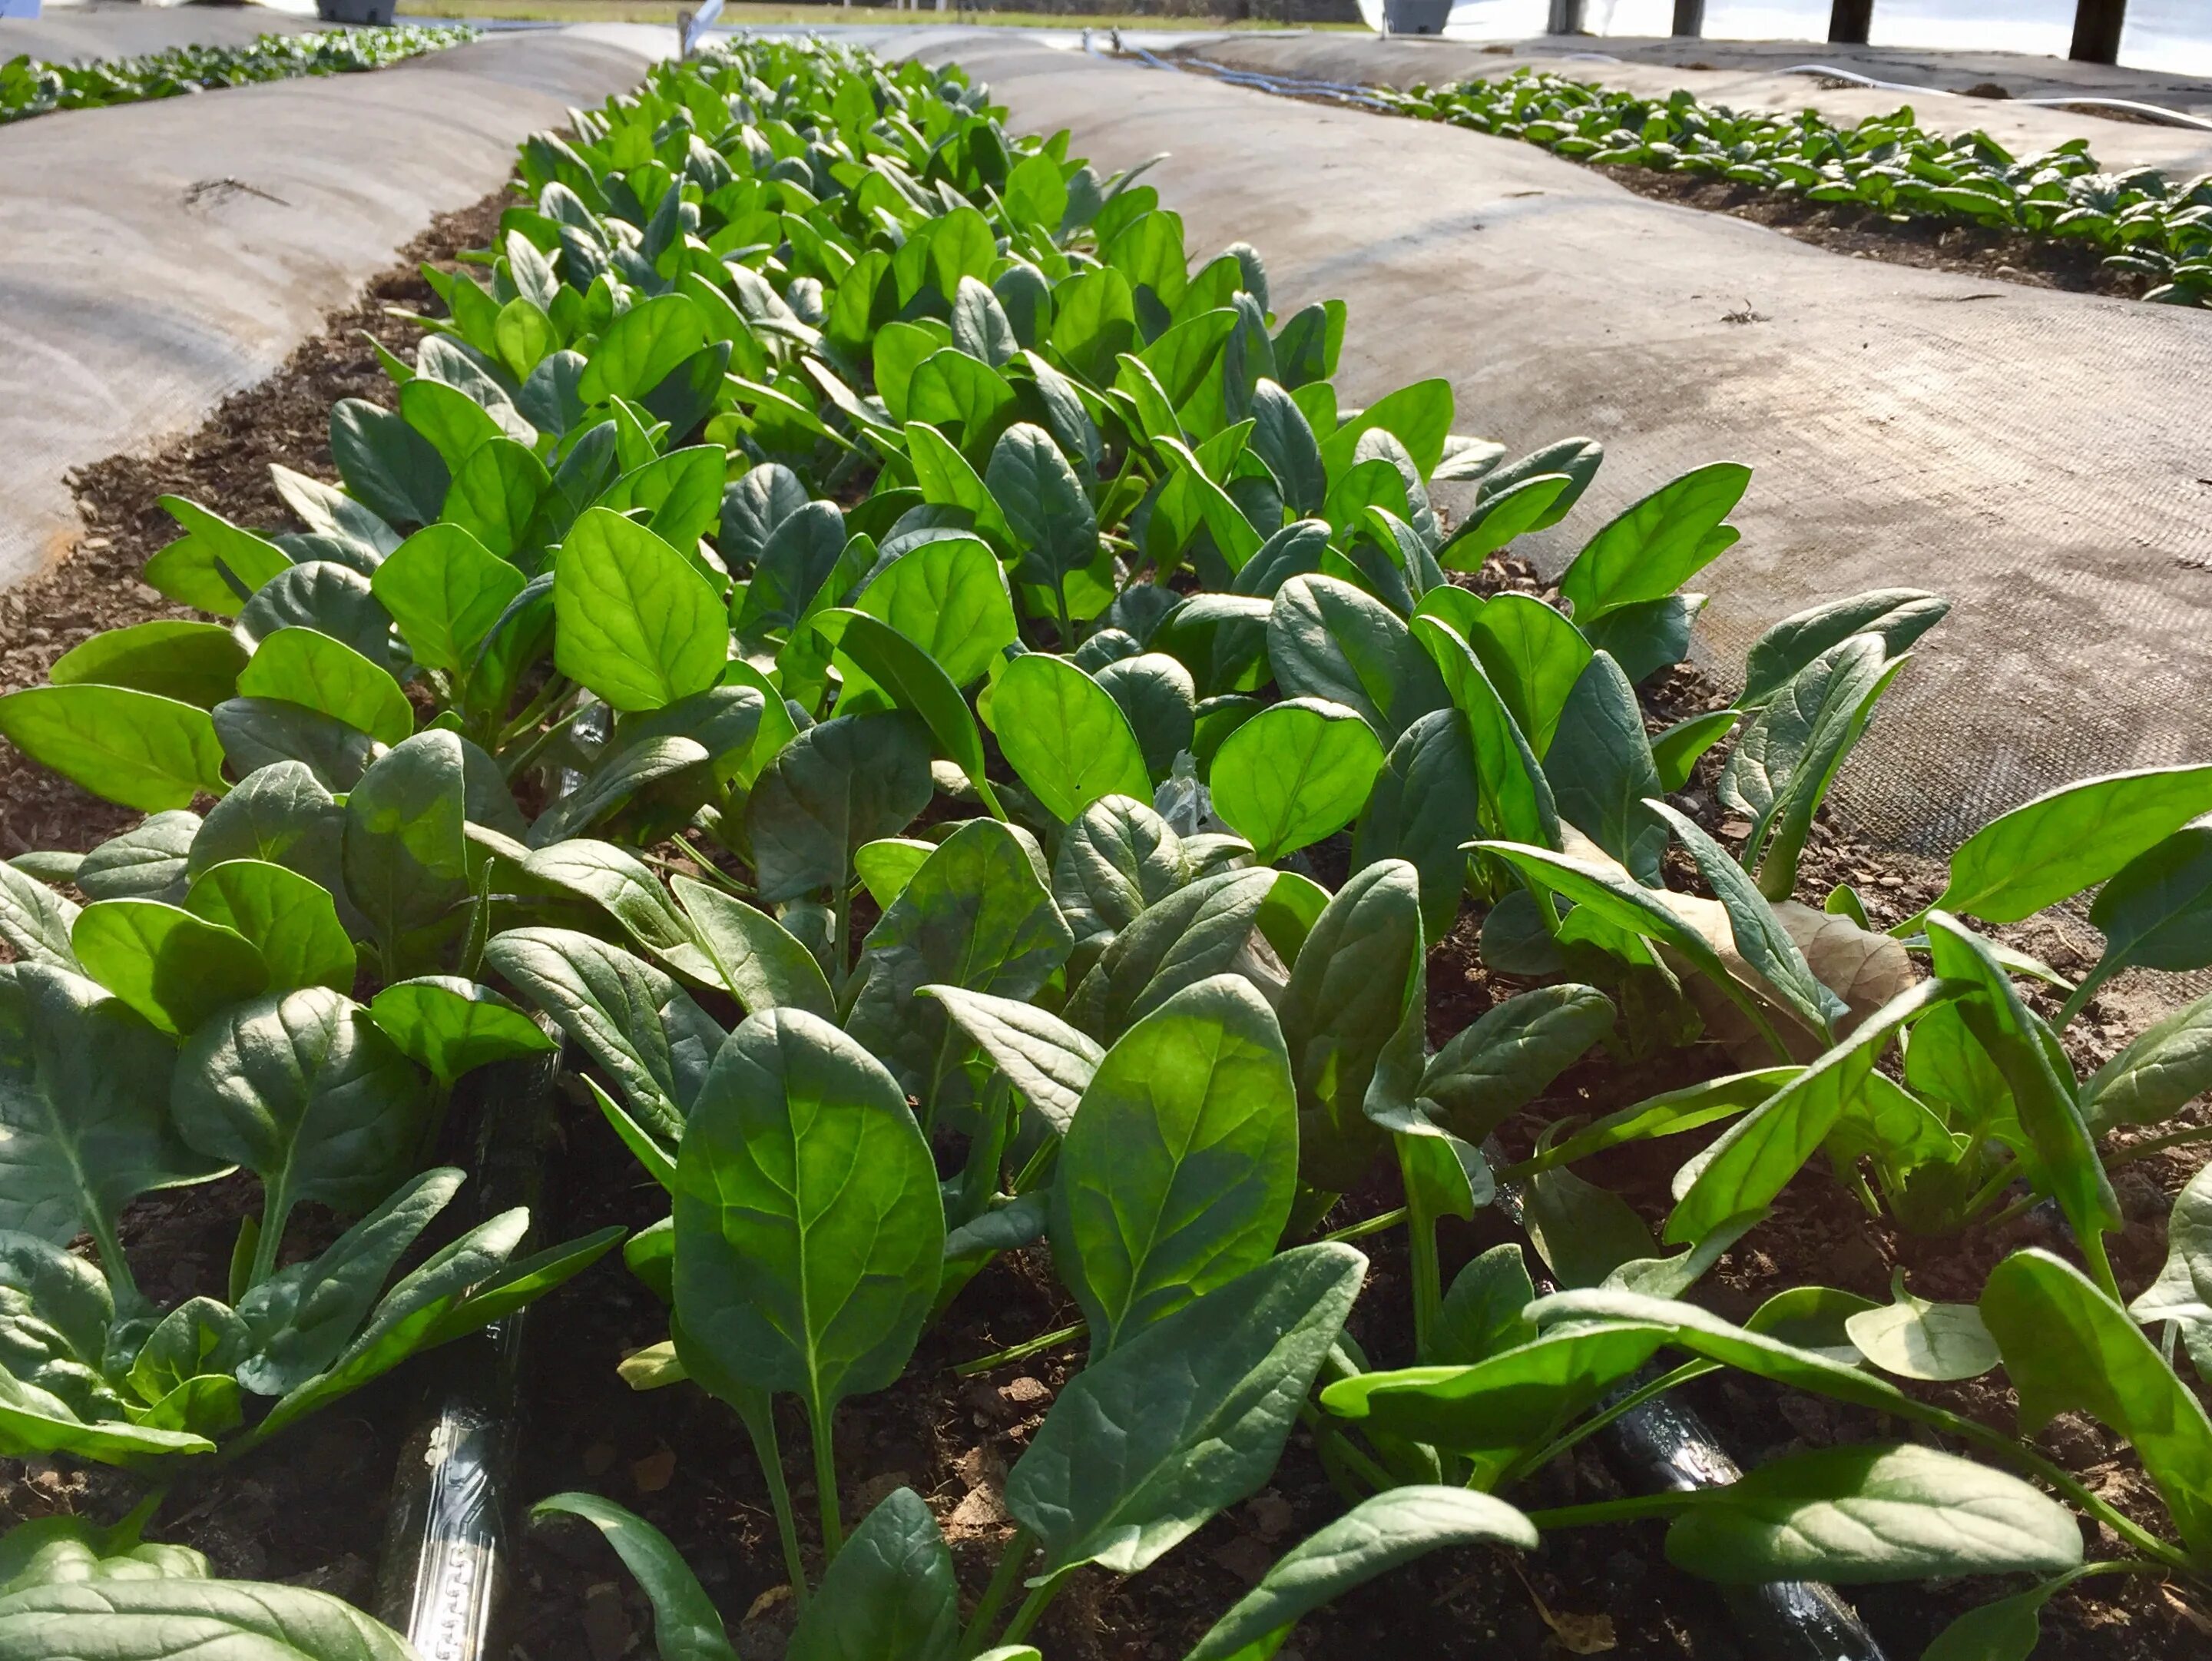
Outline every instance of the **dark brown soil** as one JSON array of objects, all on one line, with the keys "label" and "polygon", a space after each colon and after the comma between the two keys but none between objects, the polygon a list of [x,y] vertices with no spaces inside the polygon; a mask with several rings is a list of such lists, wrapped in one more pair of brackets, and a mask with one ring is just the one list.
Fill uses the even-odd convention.
[{"label": "dark brown soil", "polygon": [[[791,1614],[764,1484],[735,1415],[688,1385],[636,1395],[615,1373],[622,1356],[665,1336],[665,1317],[650,1293],[611,1259],[532,1311],[520,1502],[562,1488],[591,1488],[633,1506],[670,1534],[718,1602],[745,1661],[779,1656]],[[403,349],[416,333],[380,310],[427,297],[411,265],[394,269],[265,385],[228,401],[202,431],[153,455],[106,461],[81,480],[88,535],[63,567],[0,599],[0,672],[9,687],[35,682],[58,653],[93,630],[169,611],[135,574],[173,532],[153,499],[177,490],[250,525],[283,522],[264,467],[272,459],[327,478],[326,411],[341,396],[390,397],[360,328]],[[1655,1524],[1559,1533],[1525,1561],[1492,1551],[1447,1554],[1364,1590],[1304,1624],[1285,1658],[1313,1661],[1375,1649],[1464,1658],[1575,1654],[1758,1661],[1714,1591],[1667,1567]],[[997,1262],[957,1300],[899,1385],[840,1411],[836,1449],[848,1524],[902,1482],[924,1494],[945,1523],[972,1595],[1007,1530],[999,1486],[1081,1354],[1071,1345],[961,1381],[953,1366],[1069,1323],[1074,1313],[1040,1251]],[[180,1482],[154,1532],[207,1550],[220,1573],[299,1580],[368,1600],[392,1470],[420,1387],[402,1372],[236,1467]],[[1124,1582],[1086,1572],[1065,1591],[1037,1634],[1056,1661],[1165,1661],[1183,1651],[1283,1548],[1342,1508],[1301,1431],[1267,1490],[1217,1520],[1150,1573]],[[1814,1281],[1879,1296],[1900,1263],[1923,1296],[1967,1299],[2006,1249],[2063,1243],[2037,1213],[1960,1241],[1916,1240],[1868,1217],[1838,1183],[1807,1178],[1699,1294],[1737,1317],[1781,1287]],[[594,1533],[571,1524],[531,1532],[520,1549],[506,1654],[520,1661],[616,1661],[651,1651],[644,1598]],[[2172,1588],[2105,1579],[2055,1601],[2040,1656],[2093,1661],[2123,1653],[2165,1661],[2204,1654],[2207,1617]],[[250,1179],[237,1178],[146,1200],[125,1220],[125,1243],[155,1294],[218,1293],[239,1219],[258,1202]],[[655,1221],[666,1206],[594,1111],[573,1104],[551,1178],[555,1234]],[[1692,1400],[1747,1465],[1789,1448],[1893,1433],[1866,1415],[1720,1378],[1692,1387]],[[1881,925],[1923,905],[1941,885],[1937,867],[1881,852],[1832,819],[1817,826],[1803,866],[1807,896],[1852,881]],[[11,757],[0,759],[0,835],[8,847],[88,847],[128,818]],[[1712,1070],[1707,1056],[1688,1050],[1632,1068],[1601,1058],[1574,1069],[1504,1134],[1515,1153],[1562,1114],[1595,1114]],[[46,1460],[0,1463],[0,1523],[69,1509],[118,1516],[134,1490],[119,1474]],[[2131,1220],[2112,1247],[2124,1286],[2139,1288],[2163,1256],[2165,1206],[2191,1167],[2171,1156],[2127,1166],[2119,1183]],[[1519,986],[1480,965],[1471,916],[1431,954],[1431,1037],[1440,1042]],[[1942,1590],[1872,1588],[1855,1599],[1894,1657],[1914,1656],[1948,1617],[1996,1590],[1970,1582]],[[1407,1277],[1397,1235],[1363,1241],[1374,1262],[1353,1333],[1382,1365],[1408,1359]],[[2153,1514],[2139,1475],[2105,1432],[2069,1418],[2045,1435],[2045,1450],[2133,1513]],[[1696,1147],[1696,1140],[1618,1153],[1589,1171],[1658,1218],[1671,1169]],[[1585,1448],[1515,1496],[1530,1506],[1578,1503],[1623,1493],[1618,1477]],[[2092,1066],[2141,1027],[2155,997],[2122,987],[2090,1007],[2077,1061]],[[1999,932],[2067,970],[2084,968],[2093,941],[2062,917]],[[441,261],[489,239],[497,198],[438,225],[410,254]],[[1655,727],[1721,702],[1710,682],[1678,670],[1650,691]],[[787,1413],[780,1428],[802,1519],[813,1511],[805,1427]],[[1496,1214],[1444,1230],[1445,1272],[1502,1236]],[[1947,1403],[2002,1425],[2010,1420],[2008,1394],[1973,1384],[1944,1390]],[[1525,563],[1498,560],[1476,586],[1546,592]],[[1387,1210],[1395,1196],[1382,1182],[1343,1202],[1329,1226]],[[1716,824],[1710,760],[1686,794]]]}]

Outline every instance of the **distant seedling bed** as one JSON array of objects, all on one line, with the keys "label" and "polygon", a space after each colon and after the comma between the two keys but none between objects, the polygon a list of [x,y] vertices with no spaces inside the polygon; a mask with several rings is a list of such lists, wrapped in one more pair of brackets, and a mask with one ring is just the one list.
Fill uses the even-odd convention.
[{"label": "distant seedling bed", "polygon": [[465,26],[407,26],[261,36],[244,46],[188,46],[140,56],[60,64],[20,55],[0,64],[0,124],[63,110],[100,107],[306,76],[323,76],[374,70],[474,40],[481,31]]}]

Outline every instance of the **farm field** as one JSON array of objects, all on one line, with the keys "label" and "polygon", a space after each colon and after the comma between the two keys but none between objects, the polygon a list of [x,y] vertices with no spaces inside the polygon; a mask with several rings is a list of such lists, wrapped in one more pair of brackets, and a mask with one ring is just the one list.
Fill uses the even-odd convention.
[{"label": "farm field", "polygon": [[[1857,1656],[2191,1656],[2212,1626],[2211,772],[2198,706],[2053,646],[2031,670],[2011,656],[2036,614],[1962,532],[1954,562],[1899,557],[1962,508],[1937,442],[1923,468],[1859,469],[1855,440],[1754,446],[1763,399],[1889,400],[1894,444],[1933,432],[1909,354],[1989,356],[1967,273],[1865,265],[1642,198],[1531,143],[1522,82],[1454,106],[1515,135],[1305,104],[978,33],[881,50],[802,36],[720,41],[521,139],[511,183],[451,212],[197,429],[75,470],[76,543],[0,598],[0,1125],[1,1653],[375,1657],[960,1661],[1569,1653],[1721,1659],[1819,1640]],[[2098,628],[2184,685],[2201,678],[2172,405],[2057,459],[2136,501],[2139,553],[2100,554]],[[1725,246],[1751,294],[1693,344],[1711,396],[1650,409],[1679,276]],[[2187,368],[2196,307],[2020,287],[1993,297]],[[586,77],[612,70],[493,40],[364,76]],[[1814,293],[1904,338],[1877,362],[1809,333]],[[2191,282],[2186,193],[2163,190],[2151,296]],[[2018,739],[2072,698],[2105,705],[2063,744]],[[1573,309],[1516,273],[1521,260],[1589,273]],[[2002,661],[2009,696],[1947,709]],[[1964,369],[1926,407],[1981,408]]]}]

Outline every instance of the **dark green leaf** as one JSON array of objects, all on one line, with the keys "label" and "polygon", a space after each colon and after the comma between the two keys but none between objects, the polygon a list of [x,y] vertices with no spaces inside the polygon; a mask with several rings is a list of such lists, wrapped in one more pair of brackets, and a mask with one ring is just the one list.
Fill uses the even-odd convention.
[{"label": "dark green leaf", "polygon": [[754,855],[761,899],[771,903],[796,897],[825,885],[842,892],[852,884],[852,855],[862,843],[900,833],[933,796],[925,727],[910,715],[884,713],[835,718],[812,726],[784,747],[762,773],[748,800],[745,821]]},{"label": "dark green leaf", "polygon": [[1898,655],[1946,615],[1951,603],[1936,595],[1915,589],[1883,589],[1821,604],[1788,617],[1769,628],[1752,647],[1746,660],[1746,684],[1738,702],[1747,709],[1761,706],[1790,678],[1823,653],[1855,634],[1869,633],[1882,638],[1888,655]]},{"label": "dark green leaf", "polygon": [[1114,1573],[1135,1573],[1188,1537],[1213,1515],[1256,1490],[1271,1474],[1313,1379],[1337,1336],[1365,1272],[1365,1259],[1346,1245],[1322,1244],[1289,1250],[1142,1331],[1070,1384],[1006,1481],[1006,1507],[1042,1544],[1046,1574],[1094,1561]]},{"label": "dark green leaf", "polygon": [[212,1159],[246,1166],[261,1177],[264,1186],[264,1238],[280,1238],[292,1206],[307,1201],[356,1211],[376,1202],[413,1161],[429,1103],[422,1076],[357,1004],[325,987],[308,987],[232,1007],[193,1034],[179,1056],[170,1102],[178,1129],[192,1147]]},{"label": "dark green leaf", "polygon": [[1052,1192],[1054,1258],[1088,1320],[1093,1362],[1182,1306],[1268,1260],[1288,1220],[1297,1167],[1297,1106],[1286,1051],[1273,1013],[1246,981],[1220,975],[1186,988],[1133,1025],[1101,1059],[1064,1139]]},{"label": "dark green leaf", "polygon": [[[840,1550],[799,1618],[786,1653],[787,1661],[951,1661],[960,1636],[959,1595],[951,1552],[929,1507],[909,1488],[901,1487],[878,1502]],[[962,290],[975,285],[972,278],[962,277]]]},{"label": "dark green leaf", "polygon": [[755,1389],[799,1394],[817,1421],[846,1396],[885,1388],[902,1371],[930,1311],[941,1269],[945,1227],[928,1147],[897,1083],[864,1049],[826,1022],[798,1010],[780,1009],[749,1018],[720,1052],[702,1089],[679,1153],[677,1171],[675,1299],[688,1341]]},{"label": "dark green leaf", "polygon": [[1418,873],[1402,861],[1386,861],[1352,873],[1309,933],[1278,1007],[1298,1090],[1301,1176],[1310,1186],[1340,1190],[1352,1187],[1382,1148],[1385,1134],[1369,1115],[1373,1083],[1387,1048],[1406,1032],[1419,1037],[1425,1007],[1425,950]]},{"label": "dark green leaf", "polygon": [[1462,1488],[1431,1485],[1411,1485],[1374,1494],[1295,1547],[1271,1567],[1255,1587],[1229,1610],[1187,1655],[1186,1661],[1228,1661],[1268,1653],[1301,1616],[1358,1585],[1441,1548],[1479,1543],[1510,1545],[1533,1552],[1538,1544],[1537,1530],[1525,1516],[1500,1500]]},{"label": "dark green leaf", "polygon": [[725,1034],[671,977],[628,953],[587,935],[561,929],[514,929],[493,937],[485,949],[484,964],[512,983],[558,1024],[613,1078],[655,1135],[672,1143],[678,1137]]},{"label": "dark green leaf", "polygon": [[1662,886],[1661,864],[1667,842],[1667,829],[1644,812],[1644,802],[1661,793],[1658,776],[1633,687],[1610,656],[1599,652],[1581,672],[1560,711],[1556,735],[1546,754],[1546,768],[1560,816],[1583,832],[1648,888]]},{"label": "dark green leaf", "polygon": [[534,1524],[556,1514],[576,1515],[597,1528],[638,1579],[653,1609],[655,1646],[661,1661],[736,1661],[720,1615],[676,1548],[659,1530],[627,1510],[594,1494],[567,1491],[536,1503],[530,1512]]},{"label": "dark green leaf", "polygon": [[1796,1579],[1861,1584],[1978,1573],[2061,1571],[2080,1564],[2083,1552],[2079,1526],[2063,1507],[2021,1480],[1948,1453],[1913,1445],[1876,1444],[1812,1450],[1780,1457],[1722,1488],[1703,1489],[1668,1530],[1666,1551],[1673,1564],[1705,1578],[1735,1584]]},{"label": "dark green leaf", "polygon": [[[93,1232],[105,1257],[115,1241],[115,1218],[139,1192],[204,1179],[222,1167],[184,1146],[167,1111],[169,1078],[176,1058],[173,1044],[121,1001],[80,976],[40,964],[20,963],[0,969],[0,1120],[10,1155],[0,1172],[0,1226],[64,1244],[80,1232]],[[106,1262],[111,1281],[130,1285],[123,1263]]]}]

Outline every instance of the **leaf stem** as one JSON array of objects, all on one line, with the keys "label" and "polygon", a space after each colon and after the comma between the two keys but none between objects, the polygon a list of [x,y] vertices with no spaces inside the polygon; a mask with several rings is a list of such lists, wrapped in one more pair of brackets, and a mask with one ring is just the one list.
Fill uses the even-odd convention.
[{"label": "leaf stem", "polygon": [[573,725],[592,706],[587,703],[580,705],[560,720],[547,727],[520,750],[502,764],[503,776],[510,780],[519,777],[537,761],[546,747]]},{"label": "leaf stem", "polygon": [[1354,1223],[1317,1238],[1316,1244],[1349,1242],[1384,1232],[1408,1220],[1409,1208],[1402,1206]]},{"label": "leaf stem", "polygon": [[274,1272],[289,1206],[282,1192],[265,1192],[263,1213],[248,1286],[249,1289],[266,1281]]},{"label": "leaf stem", "polygon": [[1079,1322],[954,1366],[957,1378],[966,1378],[1079,1339],[1087,1330],[1087,1323]]},{"label": "leaf stem", "polygon": [[1433,1335],[1441,1318],[1441,1273],[1436,1239],[1436,1219],[1427,1203],[1422,1184],[1413,1171],[1406,1137],[1398,1138],[1401,1180],[1405,1195],[1416,1363],[1425,1363],[1431,1355]]},{"label": "leaf stem", "polygon": [[783,1472],[780,1446],[769,1401],[763,1396],[751,1405],[738,1405],[739,1415],[751,1440],[769,1490],[797,1609],[803,1609],[810,1598],[804,1559],[797,1532],[793,1505]]},{"label": "leaf stem", "polygon": [[2091,1276],[2101,1291],[2116,1304],[2124,1306],[2127,1301],[2121,1293],[2106,1247],[2102,1230],[2092,1226],[2086,1233],[2076,1230],[2076,1238]]},{"label": "leaf stem", "polygon": [[115,1222],[101,1206],[87,1208],[93,1213],[90,1227],[111,1291],[111,1299],[118,1315],[127,1309],[136,1309],[143,1300],[122,1248]]},{"label": "leaf stem", "polygon": [[670,839],[699,869],[705,879],[739,897],[751,899],[754,891],[724,871],[682,833],[677,833]]},{"label": "leaf stem", "polygon": [[2107,1170],[2154,1155],[2172,1147],[2212,1138],[2212,1124],[2191,1127],[2120,1148],[2104,1159],[2103,1163]]},{"label": "leaf stem", "polygon": [[823,1537],[824,1571],[834,1562],[842,1543],[841,1510],[833,1447],[833,1406],[817,1400],[809,1402],[809,1418]]},{"label": "leaf stem", "polygon": [[1350,1434],[1327,1418],[1310,1401],[1301,1405],[1300,1415],[1317,1445],[1325,1442],[1333,1445],[1339,1457],[1379,1494],[1401,1485],[1400,1481],[1358,1445]]},{"label": "leaf stem", "polygon": [[1061,653],[1073,654],[1078,644],[1066,595],[1066,572],[1060,571],[1054,575],[1054,596],[1057,608]]},{"label": "leaf stem", "polygon": [[832,884],[830,946],[832,960],[830,978],[833,994],[842,1004],[848,973],[851,898],[851,891],[844,881]]},{"label": "leaf stem", "polygon": [[1534,1453],[1516,1461],[1494,1486],[1501,1489],[1545,1468],[1557,1457],[1636,1409],[1686,1382],[1718,1370],[1721,1364],[1703,1360],[1694,1360],[1680,1366],[1625,1394],[1583,1420]]},{"label": "leaf stem", "polygon": [[1002,1644],[1012,1645],[1023,1639],[1043,1614],[1061,1586],[1074,1572],[1074,1567],[1071,1567],[1055,1573],[1032,1588],[1005,1629],[1001,1638]]},{"label": "leaf stem", "polygon": [[1607,1524],[1676,1514],[1698,1502],[1699,1495],[1721,1490],[1683,1490],[1624,1497],[1620,1499],[1527,1513],[1528,1520],[1540,1530]]},{"label": "leaf stem", "polygon": [[2101,960],[2076,986],[2066,1000],[2053,1025],[2062,1031],[2107,980],[2112,970],[2106,968],[2105,960]]},{"label": "leaf stem", "polygon": [[574,691],[576,683],[556,672],[549,678],[547,683],[515,720],[498,730],[493,749],[501,748],[523,734],[546,715],[561,700]]},{"label": "leaf stem", "polygon": [[1021,1578],[1023,1569],[1036,1542],[1027,1527],[1018,1527],[1015,1533],[1006,1542],[992,1576],[962,1637],[957,1653],[964,1658],[979,1653],[989,1640],[990,1631]]}]

